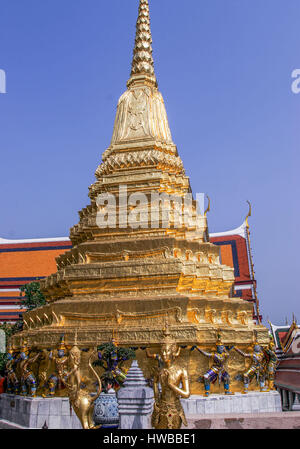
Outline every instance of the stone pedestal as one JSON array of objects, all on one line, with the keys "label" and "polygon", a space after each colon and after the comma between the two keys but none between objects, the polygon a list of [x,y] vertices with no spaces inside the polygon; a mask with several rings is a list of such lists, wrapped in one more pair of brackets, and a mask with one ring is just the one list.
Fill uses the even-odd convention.
[{"label": "stone pedestal", "polygon": [[0,394],[0,420],[3,420],[24,428],[33,428],[40,429],[46,424],[49,429],[78,429],[83,428],[75,413],[70,407],[69,398],[43,398],[39,397],[35,398],[25,397],[9,394]]},{"label": "stone pedestal", "polygon": [[142,372],[138,365],[138,361],[134,360],[130,369],[127,374],[127,378],[123,388],[120,389],[117,394],[119,406],[119,414],[120,420],[119,429],[151,429],[151,417],[153,409],[154,398],[153,389],[148,387]]},{"label": "stone pedestal", "polygon": [[236,393],[233,395],[212,395],[208,397],[193,395],[188,399],[182,399],[181,402],[187,418],[190,415],[207,415],[241,413],[249,413],[253,414],[281,412],[282,408],[280,394],[276,391],[271,391],[269,392],[250,392],[247,394]]},{"label": "stone pedestal", "polygon": [[295,399],[294,401],[292,410],[295,411],[300,411],[300,396],[299,394],[295,394]]}]

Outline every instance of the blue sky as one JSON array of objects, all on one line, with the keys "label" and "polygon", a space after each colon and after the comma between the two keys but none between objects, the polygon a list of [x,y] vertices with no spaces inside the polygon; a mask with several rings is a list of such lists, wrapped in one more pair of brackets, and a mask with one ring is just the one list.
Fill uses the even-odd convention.
[{"label": "blue sky", "polygon": [[[226,231],[239,226],[247,213],[247,198],[253,203],[253,215],[250,220],[253,252],[262,314],[276,323],[281,323],[294,312],[300,320],[300,302],[298,285],[299,267],[299,128],[300,94],[296,95],[291,92],[292,71],[300,67],[299,44],[300,1],[293,0],[150,0],[155,67],[160,89],[165,99],[172,135],[191,181],[193,192],[207,192],[213,202],[208,224],[211,232]],[[130,70],[138,0],[50,0],[0,0],[0,68],[7,74],[7,95],[0,94],[0,150],[1,158],[0,237],[12,239],[65,236],[78,220],[77,211],[88,204],[88,186],[93,183],[95,170],[101,161],[101,154],[109,146],[118,98],[125,89]]]}]

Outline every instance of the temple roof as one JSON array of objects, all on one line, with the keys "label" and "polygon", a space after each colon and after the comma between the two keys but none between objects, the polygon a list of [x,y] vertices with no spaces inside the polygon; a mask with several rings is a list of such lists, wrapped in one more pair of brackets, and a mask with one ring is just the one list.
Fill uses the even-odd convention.
[{"label": "temple roof", "polygon": [[248,237],[247,236],[247,231],[246,233],[247,228],[247,224],[246,219],[241,226],[232,230],[223,232],[215,233],[210,233],[210,237],[214,238],[215,237],[222,237],[226,236],[239,235],[244,238]]},{"label": "temple roof", "polygon": [[[53,238],[43,238],[35,239],[37,238],[29,239],[8,239],[0,238],[0,245],[3,244],[7,245],[34,243],[60,242],[70,241],[69,237],[57,237]],[[245,220],[244,223],[239,227],[229,231],[220,232],[216,233],[210,233],[210,238],[223,237],[227,236],[238,235],[246,239],[246,230],[247,226]]]},{"label": "temple roof", "polygon": [[299,328],[295,320],[295,318],[290,326],[289,324],[279,326],[275,325],[269,321],[269,323],[274,340],[277,348],[281,349],[285,352],[287,352],[291,345],[295,337],[298,332]]},{"label": "temple roof", "polygon": [[37,243],[56,242],[61,242],[68,241],[69,239],[69,237],[58,237],[54,238],[50,238],[30,239],[15,239],[17,240],[10,239],[6,239],[0,238],[0,245],[2,244],[6,244],[10,245],[19,244],[26,243],[24,244],[31,243]]}]

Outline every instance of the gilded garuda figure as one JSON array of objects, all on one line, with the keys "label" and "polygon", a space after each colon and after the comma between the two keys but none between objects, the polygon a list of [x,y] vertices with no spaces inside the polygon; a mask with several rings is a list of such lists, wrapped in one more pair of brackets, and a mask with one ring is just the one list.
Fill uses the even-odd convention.
[{"label": "gilded garuda figure", "polygon": [[270,341],[268,347],[264,349],[266,356],[267,361],[266,366],[266,376],[268,384],[268,389],[271,390],[275,390],[274,385],[275,373],[278,363],[278,359],[275,352],[275,344],[273,339],[271,336]]},{"label": "gilded garuda figure", "polygon": [[19,365],[21,381],[21,395],[24,396],[28,395],[32,397],[36,397],[37,384],[36,379],[31,369],[31,365],[37,361],[40,356],[40,352],[30,357],[29,356],[30,351],[27,345],[26,341],[24,341],[21,350],[19,358]]},{"label": "gilded garuda figure", "polygon": [[100,428],[93,423],[93,415],[94,403],[99,396],[102,390],[102,386],[100,378],[94,369],[91,362],[93,357],[98,355],[96,350],[90,355],[88,363],[89,367],[97,379],[97,393],[93,397],[90,392],[86,388],[82,381],[80,368],[81,360],[81,352],[75,342],[75,344],[69,353],[68,360],[69,371],[65,372],[60,371],[58,374],[60,379],[67,389],[69,399],[72,406],[84,429]]},{"label": "gilded garuda figure", "polygon": [[249,384],[254,377],[256,377],[257,385],[261,386],[260,387],[260,391],[268,391],[265,387],[265,379],[266,361],[266,357],[264,352],[262,348],[258,343],[256,337],[253,344],[253,353],[245,353],[238,348],[234,348],[237,353],[241,354],[245,358],[251,359],[251,364],[248,370],[243,373],[236,376],[236,380],[243,381],[244,385],[244,389],[243,393],[246,394],[248,393]]},{"label": "gilded garuda figure", "polygon": [[7,360],[5,371],[6,369],[7,383],[7,393],[12,394],[17,394],[19,393],[20,383],[18,379],[15,371],[17,360],[17,359],[14,355],[14,350],[11,345],[9,345],[7,353]]},{"label": "gilded garuda figure", "polygon": [[[154,375],[153,384],[154,394],[155,400],[152,418],[152,426],[157,429],[177,429],[181,428],[182,424],[187,425],[186,417],[180,402],[180,397],[187,398],[190,396],[189,380],[187,371],[183,368],[175,365],[175,359],[180,355],[180,349],[175,342],[171,340],[168,328],[166,327],[162,344],[160,354],[152,354],[147,350],[147,357],[155,359],[159,362]],[[159,383],[161,388],[159,390]]]},{"label": "gilded garuda figure", "polygon": [[209,396],[210,392],[211,384],[214,384],[218,378],[219,385],[224,384],[225,395],[230,395],[234,394],[230,390],[230,376],[226,368],[226,363],[229,356],[229,352],[234,348],[232,347],[227,350],[222,342],[220,334],[218,332],[216,344],[217,352],[213,353],[209,353],[204,351],[200,348],[196,346],[192,346],[191,350],[197,349],[201,354],[207,357],[212,358],[213,362],[211,367],[204,375],[199,377],[198,381],[204,383],[205,391],[205,396]]},{"label": "gilded garuda figure", "polygon": [[60,342],[57,349],[57,356],[54,356],[52,350],[50,353],[48,359],[48,364],[47,369],[51,361],[54,361],[55,367],[55,372],[51,373],[50,377],[48,378],[47,383],[45,387],[48,388],[48,396],[51,397],[55,396],[56,390],[60,383],[62,383],[60,379],[64,379],[67,373],[68,356],[66,354],[66,348],[64,339],[64,335],[61,335]]}]

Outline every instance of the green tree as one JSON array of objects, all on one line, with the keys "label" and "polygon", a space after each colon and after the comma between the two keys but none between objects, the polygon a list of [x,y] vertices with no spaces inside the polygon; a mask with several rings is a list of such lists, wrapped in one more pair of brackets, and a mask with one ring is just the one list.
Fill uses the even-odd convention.
[{"label": "green tree", "polygon": [[[40,282],[32,282],[27,284],[26,284],[20,288],[21,294],[21,306],[29,311],[46,304],[45,298],[40,289]],[[8,342],[11,336],[16,333],[22,330],[23,324],[23,320],[21,319],[14,324],[4,323],[0,325],[0,329],[4,331],[6,335],[6,342]],[[0,372],[4,370],[7,360],[7,356],[4,352],[4,354],[0,354]]]},{"label": "green tree", "polygon": [[[12,324],[6,323],[0,324],[0,330],[4,330],[6,337],[6,344],[11,336],[20,330],[20,326],[19,321],[18,323]],[[0,373],[2,373],[5,369],[5,368],[7,361],[7,354],[5,353],[0,353]]]},{"label": "green tree", "polygon": [[19,323],[11,324],[7,323],[3,323],[1,324],[0,325],[0,329],[4,331],[6,336],[6,341],[14,334],[19,331]]},{"label": "green tree", "polygon": [[3,375],[4,373],[7,361],[7,354],[5,353],[0,353],[0,374]]},{"label": "green tree", "polygon": [[[22,306],[28,310],[26,311],[30,311],[46,304],[46,300],[40,289],[40,283],[35,281],[24,285],[20,288],[22,300],[21,301]],[[26,295],[24,297],[22,293]]]}]

